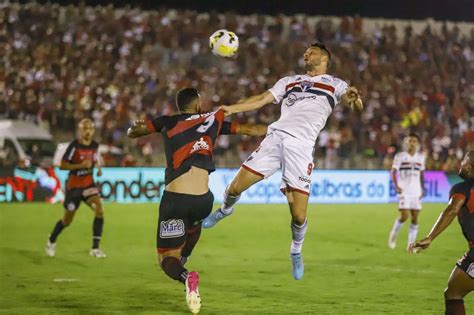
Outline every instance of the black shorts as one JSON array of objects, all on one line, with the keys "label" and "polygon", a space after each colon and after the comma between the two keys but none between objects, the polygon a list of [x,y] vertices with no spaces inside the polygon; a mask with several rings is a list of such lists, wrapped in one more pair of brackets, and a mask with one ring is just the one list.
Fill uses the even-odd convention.
[{"label": "black shorts", "polygon": [[474,279],[474,248],[472,248],[467,252],[466,252],[462,258],[457,261],[456,266],[463,270],[463,271],[467,273],[467,275],[473,279]]},{"label": "black shorts", "polygon": [[89,198],[96,195],[100,196],[99,189],[94,185],[83,188],[75,188],[66,190],[65,195],[65,199],[63,205],[66,210],[70,211],[74,211],[78,209],[80,205],[81,201],[85,201]]},{"label": "black shorts", "polygon": [[202,221],[211,213],[214,200],[214,196],[210,190],[206,194],[200,195],[193,195],[164,191],[159,208],[159,215],[157,233],[157,250],[160,253],[179,248],[183,246],[186,240],[187,233],[193,232],[200,227]]}]

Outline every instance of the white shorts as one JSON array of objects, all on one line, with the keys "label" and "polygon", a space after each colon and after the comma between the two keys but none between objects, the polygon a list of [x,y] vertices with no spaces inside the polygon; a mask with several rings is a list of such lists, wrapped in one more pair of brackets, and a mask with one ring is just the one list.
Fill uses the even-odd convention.
[{"label": "white shorts", "polygon": [[310,194],[311,176],[313,168],[313,146],[284,132],[276,130],[268,131],[268,133],[260,145],[249,157],[242,165],[243,168],[251,172],[264,178],[269,177],[279,170],[282,169],[282,191],[289,189],[308,195]]},{"label": "white shorts", "polygon": [[422,210],[422,201],[419,195],[407,195],[401,194],[397,197],[399,197],[399,209]]}]

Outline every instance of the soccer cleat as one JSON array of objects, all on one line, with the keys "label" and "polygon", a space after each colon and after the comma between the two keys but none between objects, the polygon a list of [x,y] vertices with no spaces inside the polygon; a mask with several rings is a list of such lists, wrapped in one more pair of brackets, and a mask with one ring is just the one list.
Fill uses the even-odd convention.
[{"label": "soccer cleat", "polygon": [[395,249],[396,247],[396,234],[392,232],[391,232],[389,236],[388,245],[389,248],[391,249]]},{"label": "soccer cleat", "polygon": [[302,255],[301,253],[293,253],[291,254],[290,254],[292,266],[292,273],[295,280],[299,280],[303,277],[304,271],[304,267]]},{"label": "soccer cleat", "polygon": [[52,257],[56,256],[55,255],[55,251],[56,243],[51,243],[49,239],[50,238],[48,238],[45,250],[47,255],[47,256]]},{"label": "soccer cleat", "polygon": [[98,248],[94,248],[96,249],[91,249],[89,253],[91,257],[92,256],[98,258],[106,258],[106,254],[100,249]]},{"label": "soccer cleat", "polygon": [[205,228],[211,228],[216,225],[219,221],[228,216],[232,214],[233,210],[232,208],[228,214],[223,213],[221,209],[221,207],[214,212],[212,213],[206,218],[204,220],[202,223],[202,227]]},{"label": "soccer cleat", "polygon": [[186,289],[186,302],[189,309],[193,314],[198,314],[200,310],[201,306],[201,299],[199,293],[198,287],[199,279],[198,273],[194,271],[190,271],[188,275],[185,283]]}]

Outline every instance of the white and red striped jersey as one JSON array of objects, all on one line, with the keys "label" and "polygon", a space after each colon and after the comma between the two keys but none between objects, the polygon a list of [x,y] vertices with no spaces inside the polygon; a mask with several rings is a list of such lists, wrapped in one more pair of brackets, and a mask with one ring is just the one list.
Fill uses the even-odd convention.
[{"label": "white and red striped jersey", "polygon": [[398,185],[402,190],[402,195],[413,195],[420,196],[422,192],[422,189],[420,180],[421,172],[425,170],[425,156],[421,153],[418,152],[413,155],[411,155],[407,152],[404,151],[396,154],[393,162],[392,169],[399,171],[398,181]]},{"label": "white and red striped jersey", "polygon": [[281,114],[280,118],[269,126],[270,131],[273,129],[280,130],[314,145],[319,134],[336,105],[341,101],[341,96],[346,92],[348,85],[345,81],[326,74],[312,77],[305,74],[285,77],[281,79],[269,90],[275,98],[275,103],[281,103]]}]

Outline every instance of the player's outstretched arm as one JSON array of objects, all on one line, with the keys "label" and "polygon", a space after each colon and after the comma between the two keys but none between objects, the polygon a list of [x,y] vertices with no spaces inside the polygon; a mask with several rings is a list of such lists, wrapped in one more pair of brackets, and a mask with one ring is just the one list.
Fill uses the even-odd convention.
[{"label": "player's outstretched arm", "polygon": [[259,124],[238,124],[236,130],[236,134],[246,135],[253,136],[262,136],[266,134],[267,132],[267,125]]},{"label": "player's outstretched arm", "polygon": [[441,213],[436,222],[427,236],[423,239],[414,243],[410,244],[409,251],[411,253],[416,253],[420,251],[429,247],[432,241],[446,229],[450,225],[453,220],[458,214],[461,208],[465,202],[465,196],[461,194],[454,194],[450,199],[447,208]]},{"label": "player's outstretched arm", "polygon": [[230,105],[224,105],[221,107],[224,111],[225,115],[228,116],[234,113],[244,112],[258,109],[269,103],[273,102],[275,99],[272,93],[266,91],[260,94],[252,96],[236,104]]},{"label": "player's outstretched arm", "polygon": [[363,103],[360,97],[359,91],[354,87],[349,87],[345,93],[341,96],[341,103],[345,106],[349,107],[356,112],[360,112],[364,109]]},{"label": "player's outstretched arm", "polygon": [[147,126],[145,121],[143,120],[136,120],[133,124],[127,131],[127,136],[131,138],[136,138],[142,136],[147,135],[151,133]]}]

